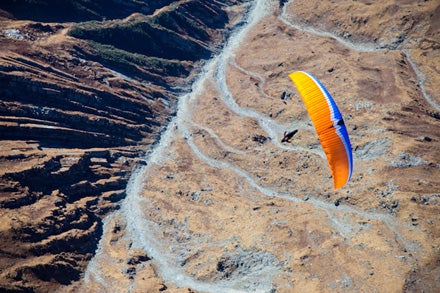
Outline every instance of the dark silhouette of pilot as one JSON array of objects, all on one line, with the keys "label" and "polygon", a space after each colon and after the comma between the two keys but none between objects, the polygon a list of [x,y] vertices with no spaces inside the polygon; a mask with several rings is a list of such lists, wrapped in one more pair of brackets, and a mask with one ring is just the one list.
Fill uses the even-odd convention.
[{"label": "dark silhouette of pilot", "polygon": [[294,130],[289,132],[285,131],[284,134],[284,136],[281,141],[282,143],[285,142],[290,142],[290,139],[299,131],[296,129]]}]

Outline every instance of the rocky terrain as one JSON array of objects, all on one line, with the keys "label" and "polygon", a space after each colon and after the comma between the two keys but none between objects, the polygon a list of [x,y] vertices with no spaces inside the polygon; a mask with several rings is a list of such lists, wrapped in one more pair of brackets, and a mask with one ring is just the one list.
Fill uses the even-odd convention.
[{"label": "rocky terrain", "polygon": [[3,1],[0,5],[0,112],[0,216],[1,220],[0,269],[0,290],[25,291],[50,291],[79,279],[92,256],[102,235],[102,217],[119,207],[120,200],[125,197],[127,182],[134,165],[144,163],[140,159],[156,140],[176,110],[176,94],[186,91],[202,61],[215,53],[240,15],[239,1],[230,2],[192,1],[127,1],[123,2],[53,1]]},{"label": "rocky terrain", "polygon": [[[135,6],[126,16],[97,13],[78,16],[80,23],[40,23],[42,19],[16,20],[26,16],[5,6],[5,19],[1,23],[1,103],[1,214],[2,236],[0,277],[2,289],[19,291],[122,292],[353,292],[365,291],[392,292],[437,292],[440,288],[439,204],[440,200],[440,96],[438,92],[440,57],[440,7],[438,1],[254,1],[250,9],[231,0],[226,7],[215,1],[183,1],[159,4],[155,11]],[[293,70],[305,70],[317,76],[329,90],[343,113],[353,146],[354,174],[348,186],[334,191],[328,166],[301,99],[287,76]],[[290,144],[279,143],[284,130],[299,129]],[[198,59],[212,59],[200,73]],[[132,41],[150,37],[149,47]],[[232,28],[245,15],[244,25]],[[233,30],[229,43],[224,38]],[[188,26],[182,26],[182,19],[188,19]]]}]

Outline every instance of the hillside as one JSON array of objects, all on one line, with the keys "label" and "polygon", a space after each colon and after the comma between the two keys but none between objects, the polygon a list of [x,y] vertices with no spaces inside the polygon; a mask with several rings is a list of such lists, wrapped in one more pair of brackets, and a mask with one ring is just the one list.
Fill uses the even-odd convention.
[{"label": "hillside", "polygon": [[[184,0],[180,1],[114,1],[114,10],[100,1],[61,1],[50,7],[74,7],[71,16],[38,10],[33,1],[23,1],[18,7],[7,1],[0,5],[0,81],[0,223],[0,289],[13,291],[130,292],[438,292],[440,288],[440,188],[440,97],[438,93],[440,57],[440,6],[438,1],[301,1],[226,1]],[[350,136],[354,159],[354,173],[346,187],[335,191],[326,158],[298,93],[287,75],[298,69],[312,73],[327,87],[341,110]],[[289,143],[281,143],[282,133],[291,130],[298,130]],[[37,10],[33,17],[26,14],[33,6]]]},{"label": "hillside", "polygon": [[[141,291],[198,292],[436,292],[439,288],[439,180],[440,98],[436,91],[436,69],[440,63],[437,31],[438,5],[433,1],[401,4],[396,1],[367,2],[355,1],[275,1],[270,5],[257,0],[257,7],[245,31],[237,35],[197,81],[190,96],[182,96],[177,116],[147,161],[148,165],[133,175],[126,200],[106,223],[97,256],[93,259],[79,288],[99,291],[111,287],[122,292],[126,287]],[[342,111],[351,139],[354,158],[353,178],[346,187],[334,191],[330,170],[300,97],[288,77],[293,70],[305,70],[317,76],[331,92]],[[281,143],[282,132],[298,129],[291,143]]]},{"label": "hillside", "polygon": [[218,50],[230,29],[240,18],[240,1],[195,1],[100,1],[3,1],[0,5],[0,37],[1,41],[0,56],[0,209],[2,241],[0,245],[0,288],[10,290],[51,290],[78,280],[95,251],[102,232],[102,218],[110,212],[118,209],[133,167],[143,163],[142,158],[159,136],[176,110],[176,94],[185,91],[202,63]]}]

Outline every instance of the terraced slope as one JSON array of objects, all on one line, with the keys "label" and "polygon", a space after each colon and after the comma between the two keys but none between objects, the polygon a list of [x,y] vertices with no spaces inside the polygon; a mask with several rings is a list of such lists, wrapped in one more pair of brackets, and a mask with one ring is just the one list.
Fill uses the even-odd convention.
[{"label": "terraced slope", "polygon": [[[193,1],[148,1],[114,2],[63,1],[51,2],[5,1],[1,3],[0,40],[0,215],[1,222],[0,267],[0,288],[11,290],[53,290],[58,286],[78,279],[94,252],[102,232],[102,218],[110,211],[117,209],[120,201],[125,197],[125,187],[133,167],[157,139],[176,107],[176,93],[188,90],[188,85],[203,61],[214,53],[228,35],[229,27],[239,21],[241,13],[240,1]],[[73,5],[75,9],[71,19],[66,16],[66,10]],[[49,4],[50,10],[41,9]]]}]

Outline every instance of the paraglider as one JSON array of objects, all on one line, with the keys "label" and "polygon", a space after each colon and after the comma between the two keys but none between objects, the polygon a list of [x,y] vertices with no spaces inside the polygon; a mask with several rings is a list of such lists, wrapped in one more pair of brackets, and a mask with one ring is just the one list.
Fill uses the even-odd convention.
[{"label": "paraglider", "polygon": [[296,87],[302,98],[317,133],[322,146],[327,158],[332,174],[335,190],[347,184],[351,177],[353,166],[353,160],[350,139],[341,114],[335,102],[327,90],[320,81],[310,74],[302,71],[290,73],[289,76]]},{"label": "paraglider", "polygon": [[296,129],[294,130],[289,132],[285,131],[284,134],[284,135],[281,141],[282,143],[285,142],[290,142],[290,139],[299,131]]}]

